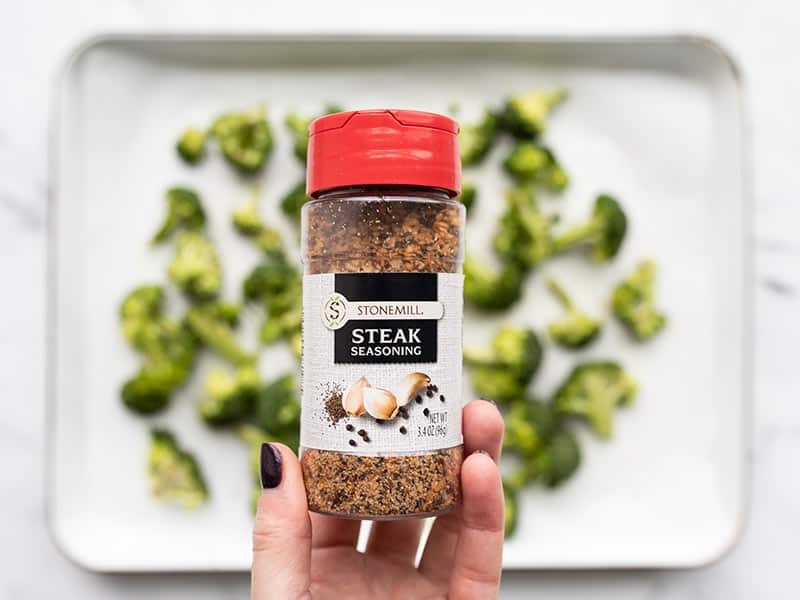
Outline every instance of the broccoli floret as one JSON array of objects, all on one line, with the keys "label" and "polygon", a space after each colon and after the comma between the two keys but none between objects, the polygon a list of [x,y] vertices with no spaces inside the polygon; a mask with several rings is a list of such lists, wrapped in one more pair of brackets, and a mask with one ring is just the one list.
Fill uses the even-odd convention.
[{"label": "broccoli floret", "polygon": [[300,413],[299,393],[295,375],[287,374],[271,382],[262,389],[256,401],[256,423],[264,431],[275,436],[292,447],[296,446],[296,439],[299,431]]},{"label": "broccoli floret", "polygon": [[181,158],[186,162],[190,164],[194,164],[200,161],[204,157],[206,149],[206,143],[208,135],[207,131],[194,128],[188,128],[183,132],[176,145],[176,149]]},{"label": "broccoli floret", "polygon": [[162,501],[178,505],[184,508],[196,508],[205,503],[209,496],[206,484],[198,463],[192,454],[181,448],[174,436],[167,431],[154,428],[151,432],[151,443],[149,452],[148,471],[150,490],[153,496]]},{"label": "broccoli floret", "polygon": [[553,406],[540,400],[519,395],[519,401],[514,401],[505,416],[505,434],[503,442],[505,449],[521,456],[530,458],[538,453],[560,427],[561,421]]},{"label": "broccoli floret", "polygon": [[529,419],[525,401],[513,403],[505,418],[505,432],[503,442],[504,449],[510,450],[527,457],[533,456],[540,448],[542,444],[542,436],[535,423]]},{"label": "broccoli floret", "polygon": [[185,322],[188,328],[199,341],[233,364],[240,365],[253,363],[255,359],[253,355],[242,348],[235,335],[225,307],[215,303],[211,303],[190,308],[186,313]]},{"label": "broccoli floret", "polygon": [[[305,164],[307,159],[307,155],[309,136],[309,126],[316,117],[305,117],[295,112],[290,112],[285,119],[285,123],[291,134],[294,139],[293,150],[296,157]],[[341,112],[345,109],[337,105],[327,105],[321,116]]]},{"label": "broccoli floret", "polygon": [[254,238],[255,245],[267,256],[278,258],[283,258],[285,254],[284,244],[280,233],[275,229],[266,225]]},{"label": "broccoli floret", "polygon": [[301,210],[303,206],[309,199],[306,194],[306,183],[304,178],[294,186],[281,200],[281,209],[286,216],[299,223],[301,216]]},{"label": "broccoli floret", "polygon": [[177,240],[174,257],[168,267],[168,276],[191,300],[204,301],[215,298],[220,290],[222,282],[222,275],[220,262],[216,250],[211,242],[203,233],[188,231],[180,234]]},{"label": "broccoli floret", "polygon": [[576,438],[572,432],[567,429],[560,429],[552,437],[541,451],[536,455],[535,462],[538,480],[548,488],[554,488],[559,486],[569,479],[577,470],[581,461],[581,452]]},{"label": "broccoli floret", "polygon": [[167,206],[167,215],[150,243],[156,244],[165,240],[178,230],[199,231],[204,229],[206,221],[206,214],[198,194],[191,189],[180,187],[174,187],[168,189],[165,195],[165,199]]},{"label": "broccoli floret", "polygon": [[654,296],[655,278],[655,263],[649,259],[642,262],[630,276],[615,287],[612,296],[612,309],[614,313],[637,340],[644,341],[650,339],[662,330],[667,322],[667,316],[656,308]]},{"label": "broccoli floret", "polygon": [[483,310],[495,311],[507,309],[521,298],[524,278],[520,268],[513,264],[503,264],[499,271],[494,271],[471,256],[467,256],[463,264],[464,278],[464,297],[466,301]]},{"label": "broccoli floret", "polygon": [[141,414],[152,414],[163,410],[169,403],[172,391],[180,384],[185,376],[185,372],[175,365],[165,361],[158,362],[145,362],[135,376],[126,381],[123,385],[121,395],[123,402],[131,411]]},{"label": "broccoli floret", "polygon": [[548,279],[547,284],[549,289],[566,311],[565,315],[560,319],[549,324],[548,331],[554,342],[563,347],[571,349],[578,349],[586,346],[596,339],[601,330],[601,322],[591,317],[576,307],[567,293],[554,279]]},{"label": "broccoli floret", "polygon": [[244,236],[250,237],[259,234],[265,226],[259,214],[258,207],[259,199],[261,192],[261,187],[257,185],[253,187],[246,202],[232,212],[232,223],[235,229]]},{"label": "broccoli floret", "polygon": [[568,177],[565,170],[558,162],[552,151],[534,142],[526,141],[520,141],[515,146],[512,151],[503,162],[504,169],[519,183],[532,183],[541,185],[554,192],[562,192],[568,184]]},{"label": "broccoli floret", "polygon": [[127,341],[140,350],[150,325],[160,317],[162,311],[163,297],[163,288],[158,285],[142,285],[131,291],[123,300],[120,306],[119,313],[121,318],[123,334]]},{"label": "broccoli floret", "polygon": [[620,204],[613,197],[606,195],[600,195],[596,199],[591,217],[588,222],[571,228],[555,240],[554,248],[557,253],[579,246],[587,246],[594,261],[600,263],[608,262],[615,257],[619,250],[625,237],[627,228],[627,217]]},{"label": "broccoli floret", "polygon": [[524,138],[539,136],[546,128],[547,118],[552,109],[563,101],[567,96],[567,91],[561,88],[546,90],[532,90],[524,94],[512,97],[506,101],[500,121],[503,129],[518,137]]},{"label": "broccoli floret", "polygon": [[611,438],[613,431],[613,419],[615,408],[632,403],[637,390],[637,384],[618,364],[611,362],[586,362],[575,367],[554,395],[554,402],[557,410],[564,415],[576,415],[585,417],[598,435],[604,438]]},{"label": "broccoli floret", "polygon": [[472,369],[471,380],[476,392],[483,397],[502,402],[510,402],[522,397],[526,387],[540,366],[542,358],[542,348],[538,338],[533,330],[508,325],[500,328],[493,338],[490,349],[476,348],[467,348],[464,353],[464,363]]},{"label": "broccoli floret", "polygon": [[482,120],[478,123],[473,125],[461,126],[458,137],[462,165],[472,165],[480,163],[488,153],[494,141],[497,129],[497,118],[493,112],[486,110]]},{"label": "broccoli floret", "polygon": [[553,239],[550,232],[555,218],[541,212],[532,189],[528,187],[515,187],[508,192],[505,198],[506,208],[499,221],[494,238],[494,248],[504,260],[514,263],[524,270],[534,267],[553,254]]},{"label": "broccoli floret", "polygon": [[462,182],[462,190],[460,195],[458,198],[460,202],[464,205],[467,215],[471,213],[475,203],[477,195],[477,189],[473,182],[467,181]]},{"label": "broccoli floret", "polygon": [[262,326],[260,336],[262,343],[269,344],[274,342],[281,338],[290,339],[294,333],[301,331],[302,321],[302,314],[301,297],[298,289],[296,304],[292,307],[281,312],[274,310],[269,310],[268,304],[268,315]]},{"label": "broccoli floret", "polygon": [[187,330],[162,313],[163,289],[159,286],[140,286],[127,295],[120,307],[123,333],[132,346],[144,354],[145,361],[138,373],[123,385],[121,393],[124,404],[133,411],[145,414],[157,412],[167,406],[172,391],[183,383],[192,368],[196,351],[194,339]]},{"label": "broccoli floret", "polygon": [[241,234],[251,238],[255,245],[267,256],[283,260],[285,256],[285,251],[281,235],[277,230],[265,224],[258,213],[258,197],[261,189],[257,186],[253,191],[248,201],[241,207],[233,213],[233,226]]},{"label": "broccoli floret", "polygon": [[512,536],[516,528],[518,521],[518,491],[509,486],[504,484],[503,487],[504,502],[505,506],[504,519],[504,535],[506,539]]},{"label": "broccoli floret", "polygon": [[246,300],[253,301],[265,301],[271,296],[278,295],[300,283],[300,276],[296,268],[284,261],[278,260],[265,260],[254,268],[245,279],[243,285],[243,294]]},{"label": "broccoli floret", "polygon": [[234,374],[222,369],[211,370],[206,380],[206,387],[207,397],[198,404],[198,410],[201,417],[205,422],[211,425],[224,425],[236,422],[251,414],[254,402],[259,390],[260,380],[258,370],[254,364],[245,364],[238,368]]},{"label": "broccoli floret", "polygon": [[236,168],[244,174],[253,174],[262,169],[273,147],[273,139],[271,129],[267,120],[264,107],[261,106],[250,112],[227,113],[221,116],[212,124],[211,133],[216,137],[224,157]]},{"label": "broccoli floret", "polygon": [[282,338],[289,341],[294,352],[299,356],[299,342],[302,320],[302,281],[299,273],[295,268],[283,260],[267,259],[256,267],[244,281],[243,292],[246,299],[252,301],[261,301],[267,312],[267,317],[261,329],[261,340],[265,343],[272,343]]}]

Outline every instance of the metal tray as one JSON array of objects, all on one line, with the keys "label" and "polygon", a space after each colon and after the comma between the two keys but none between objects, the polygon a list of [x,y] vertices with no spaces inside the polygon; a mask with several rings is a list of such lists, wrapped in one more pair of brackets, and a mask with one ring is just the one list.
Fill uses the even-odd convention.
[{"label": "metal tray", "polygon": [[[523,496],[519,532],[505,545],[506,568],[590,568],[691,567],[713,562],[735,543],[745,521],[749,466],[751,395],[751,214],[747,190],[740,75],[728,56],[708,40],[682,37],[598,38],[371,37],[110,35],[86,41],[68,60],[55,97],[49,254],[48,459],[48,513],[53,539],[68,556],[89,569],[104,571],[243,570],[250,565],[249,475],[244,447],[229,436],[214,434],[197,421],[193,404],[203,379],[196,376],[165,415],[143,420],[126,413],[118,400],[118,385],[138,364],[119,336],[116,308],[122,295],[137,282],[163,280],[168,249],[148,249],[146,243],[161,213],[163,188],[176,182],[197,186],[209,203],[213,236],[228,258],[225,285],[229,298],[257,256],[228,227],[227,212],[247,195],[248,185],[217,159],[196,170],[183,166],[172,149],[176,135],[188,123],[203,123],[220,110],[265,101],[273,118],[279,148],[264,174],[265,212],[290,238],[296,234],[280,217],[274,200],[303,176],[279,120],[289,108],[315,112],[327,100],[353,108],[385,105],[443,111],[456,100],[466,122],[509,92],[538,85],[565,84],[573,93],[546,134],[574,178],[565,198],[547,200],[549,207],[563,206],[564,219],[581,218],[597,191],[617,193],[631,213],[631,234],[615,263],[599,269],[572,255],[546,265],[593,311],[604,312],[606,291],[643,256],[654,256],[662,266],[659,293],[672,321],[662,337],[640,349],[610,323],[601,340],[581,357],[618,357],[642,383],[637,405],[619,414],[614,442],[604,443],[583,434],[584,463],[577,477],[558,492],[532,489]],[[174,425],[186,445],[197,452],[210,478],[213,500],[197,513],[175,510],[153,503],[146,493],[147,429],[151,423]],[[468,226],[469,244],[477,254],[489,254],[489,236],[506,182],[496,165],[505,148],[497,147],[484,169],[473,175],[481,187],[478,211]],[[466,342],[482,341],[502,319],[521,320],[540,328],[559,311],[537,277],[532,277],[524,302],[509,316],[490,319],[468,315]],[[534,386],[537,393],[548,394],[576,357],[552,349]],[[273,375],[294,364],[287,352],[269,349],[262,370]]]}]

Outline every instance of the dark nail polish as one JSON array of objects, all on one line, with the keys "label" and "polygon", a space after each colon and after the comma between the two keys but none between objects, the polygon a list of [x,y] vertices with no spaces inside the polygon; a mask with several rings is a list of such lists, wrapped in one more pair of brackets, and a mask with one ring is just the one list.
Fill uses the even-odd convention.
[{"label": "dark nail polish", "polygon": [[267,489],[275,488],[280,484],[282,476],[282,461],[280,453],[276,447],[269,443],[263,443],[261,447],[260,460],[260,471],[262,488]]}]

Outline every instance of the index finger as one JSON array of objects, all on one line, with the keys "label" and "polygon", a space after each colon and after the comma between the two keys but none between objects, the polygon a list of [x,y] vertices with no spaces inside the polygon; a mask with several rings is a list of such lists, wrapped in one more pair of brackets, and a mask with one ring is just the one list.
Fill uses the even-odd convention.
[{"label": "index finger", "polygon": [[477,452],[466,458],[462,468],[463,505],[448,598],[454,599],[467,598],[496,598],[498,593],[502,566],[502,551],[504,535],[504,501],[499,470],[488,454]]}]

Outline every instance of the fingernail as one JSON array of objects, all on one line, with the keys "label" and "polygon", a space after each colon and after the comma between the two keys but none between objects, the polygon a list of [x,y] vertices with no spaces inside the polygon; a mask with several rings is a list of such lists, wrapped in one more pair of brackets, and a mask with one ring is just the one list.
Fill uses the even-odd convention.
[{"label": "fingernail", "polygon": [[496,407],[498,406],[496,402],[492,399],[488,398],[479,398],[482,400],[486,402],[490,403]]},{"label": "fingernail", "polygon": [[260,458],[260,472],[262,488],[267,489],[271,489],[276,487],[280,484],[282,476],[282,466],[281,455],[277,448],[269,443],[263,443],[261,447]]},{"label": "fingernail", "polygon": [[489,456],[489,454],[486,450],[482,449],[477,449],[471,454],[480,454]]}]

